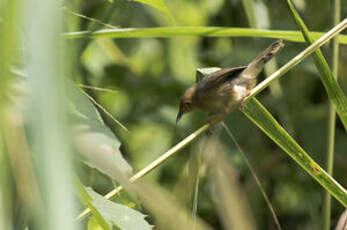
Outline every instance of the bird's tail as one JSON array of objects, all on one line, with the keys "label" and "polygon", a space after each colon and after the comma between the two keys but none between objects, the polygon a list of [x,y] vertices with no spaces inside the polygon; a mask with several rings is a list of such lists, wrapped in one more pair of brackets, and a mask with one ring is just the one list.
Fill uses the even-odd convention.
[{"label": "bird's tail", "polygon": [[247,67],[241,74],[242,74],[244,78],[249,79],[255,79],[260,72],[261,72],[263,68],[265,63],[269,61],[273,56],[279,52],[284,45],[283,41],[281,40],[277,40],[268,47],[257,56]]}]

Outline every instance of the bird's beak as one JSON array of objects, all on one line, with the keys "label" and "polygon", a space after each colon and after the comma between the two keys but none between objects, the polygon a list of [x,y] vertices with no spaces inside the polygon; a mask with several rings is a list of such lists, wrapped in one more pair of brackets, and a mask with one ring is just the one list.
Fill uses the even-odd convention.
[{"label": "bird's beak", "polygon": [[183,113],[181,109],[180,109],[177,115],[176,122],[176,126],[182,117]]}]

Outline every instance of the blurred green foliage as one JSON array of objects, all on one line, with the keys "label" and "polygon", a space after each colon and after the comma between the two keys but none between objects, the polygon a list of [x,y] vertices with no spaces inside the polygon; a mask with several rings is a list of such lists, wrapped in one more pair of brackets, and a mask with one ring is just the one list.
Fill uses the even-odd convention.
[{"label": "blurred green foliage", "polygon": [[[135,170],[141,169],[178,141],[193,131],[192,120],[193,116],[188,116],[175,128],[175,119],[179,98],[184,89],[195,81],[195,70],[200,67],[245,65],[271,41],[267,39],[179,37],[177,38],[111,39],[81,39],[76,42],[81,45],[80,54],[80,74],[75,78],[77,82],[117,90],[116,94],[89,90],[106,109],[112,113],[130,130],[130,134],[124,132],[110,120],[106,118],[106,122],[118,136],[121,142],[124,156],[128,158]],[[322,188],[248,120],[240,112],[235,111],[226,118],[226,122],[254,166],[272,202],[284,229],[319,229],[321,222],[320,210],[322,203]],[[280,98],[276,98],[266,89],[258,98],[280,122],[285,115],[288,119],[282,124],[298,142],[320,165],[324,165],[327,128],[328,99],[311,58],[308,58],[288,73],[280,81],[283,93]],[[177,0],[166,2],[178,25],[248,27],[247,17],[241,2],[236,0],[204,0],[198,1]],[[170,19],[161,12],[135,2],[115,1],[112,5],[106,1],[89,0],[80,3],[79,7],[72,10],[120,27],[146,27],[171,26]],[[222,139],[228,150],[228,157],[239,174],[240,181],[250,203],[259,229],[274,229],[273,221],[264,201],[245,164],[240,158],[232,142],[227,138]],[[188,147],[147,177],[162,185],[169,190],[173,190],[178,198],[187,191],[179,180],[187,174],[189,154],[197,154],[193,148]],[[332,6],[330,1],[308,0],[310,1],[293,1],[309,29],[316,31],[326,31],[332,27]],[[274,0],[258,0],[269,14],[270,29],[297,30],[296,25],[285,2]],[[334,178],[343,186],[347,187],[347,145],[346,136],[341,122],[337,119]],[[200,185],[198,212],[207,222],[218,229],[220,225],[211,196],[208,180],[203,176]],[[281,66],[305,47],[303,43],[286,42],[286,47],[277,57],[277,62]],[[347,62],[347,45],[340,45],[339,85],[347,93],[347,66],[342,64]],[[335,225],[344,208],[338,202],[332,201],[332,224]],[[81,19],[80,30],[103,29],[100,25]],[[330,54],[329,45],[323,48],[324,56],[329,60]],[[342,5],[342,19],[347,15],[347,4]],[[91,181],[91,186],[100,187],[99,183]],[[264,79],[264,75],[260,75],[259,80]],[[205,116],[200,113],[196,116]]]},{"label": "blurred green foliage", "polygon": [[[126,132],[103,112],[99,111],[106,125],[110,128],[117,138],[104,126],[90,102],[74,101],[76,112],[90,122],[97,120],[97,130],[87,128],[82,130],[90,139],[80,143],[93,155],[100,142],[95,137],[103,133],[103,138],[108,140],[115,149],[99,148],[100,152],[119,154],[118,147],[135,172],[143,168],[203,124],[206,114],[199,112],[185,116],[178,126],[175,125],[179,99],[186,88],[194,83],[197,67],[222,67],[246,65],[273,40],[262,38],[241,38],[184,36],[171,38],[136,38],[124,39],[97,38],[65,39],[69,46],[77,49],[77,55],[72,56],[70,66],[75,70],[72,79],[75,83],[114,90],[116,92],[107,92],[89,89],[83,89],[131,131]],[[109,29],[109,25],[122,28],[139,28],[169,26],[199,26],[246,27],[250,25],[277,30],[298,30],[286,2],[275,0],[161,0],[87,0],[70,3],[62,8],[65,31],[91,31]],[[272,203],[283,229],[320,229],[324,189],[239,111],[234,111],[226,117],[225,121],[253,166]],[[310,156],[320,165],[325,165],[325,155],[327,143],[327,121],[329,100],[312,59],[308,57],[279,80],[280,87],[265,90],[256,97],[271,113]],[[198,171],[195,164],[200,160],[200,149],[203,141],[202,137],[168,160],[144,178],[148,182],[159,185],[176,198],[185,207],[192,210],[195,178],[191,173],[199,173],[200,180],[197,201],[197,215],[215,229],[223,229],[216,201],[217,192],[208,174],[211,169],[203,159]],[[261,193],[233,142],[222,131],[221,140],[226,157],[231,164],[239,187],[247,199],[258,229],[276,229],[273,219]],[[310,30],[324,32],[332,27],[332,1],[310,0],[292,0]],[[343,187],[347,187],[347,137],[341,122],[337,117],[334,177]],[[78,173],[85,186],[89,186],[102,195],[113,189],[115,182],[95,169],[82,165]],[[5,145],[0,131],[0,165],[7,165],[1,171],[1,185],[10,187],[4,192],[10,193],[16,190],[14,183],[9,186],[12,177]],[[276,58],[278,67],[283,65],[306,47],[304,43],[287,42],[284,49]],[[340,45],[338,83],[347,95],[347,65],[347,45]],[[136,198],[123,191],[114,201],[135,208],[143,213],[148,213]],[[19,211],[12,216],[19,230],[22,225],[28,225],[28,215],[16,201]],[[13,58],[8,46],[0,38],[1,54],[1,69],[8,68],[7,57]],[[333,199],[331,225],[335,226],[344,207]],[[93,230],[101,228],[94,217],[85,226]],[[331,56],[331,48],[327,45],[321,50],[328,61]],[[347,17],[347,4],[342,4],[342,18]],[[154,215],[145,219],[152,224],[156,223]],[[108,171],[112,171],[114,166],[109,159]],[[266,78],[263,72],[259,77],[259,82]],[[0,98],[0,107],[4,108],[4,99]],[[92,110],[86,111],[77,111],[79,107]],[[0,17],[0,28],[11,24],[3,24]],[[11,198],[19,194],[4,194]],[[255,15],[249,13],[254,8]],[[109,203],[98,196],[102,202]],[[76,14],[87,16],[82,18]],[[88,20],[87,17],[98,20]]]}]

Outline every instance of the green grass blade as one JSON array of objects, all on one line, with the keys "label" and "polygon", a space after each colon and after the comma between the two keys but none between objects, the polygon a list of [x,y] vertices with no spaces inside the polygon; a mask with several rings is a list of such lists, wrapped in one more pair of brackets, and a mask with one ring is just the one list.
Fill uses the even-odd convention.
[{"label": "green grass blade", "polygon": [[333,196],[345,207],[347,207],[347,191],[327,173],[308,155],[292,137],[288,134],[265,108],[261,104],[257,99],[251,98],[245,105],[244,114],[267,135],[292,158],[307,172]]},{"label": "green grass blade", "polygon": [[[334,105],[336,109],[336,111],[340,118],[346,130],[347,130],[347,98],[338,84],[331,70],[320,49],[317,49],[314,54],[313,57],[317,68],[320,73],[321,79],[330,99]],[[300,16],[294,7],[290,0],[287,0],[287,2],[293,15],[296,22],[302,32],[303,35],[307,44],[310,45],[313,43],[313,39],[311,38],[310,33]]]},{"label": "green grass blade", "polygon": [[[281,39],[296,42],[303,42],[305,41],[300,31],[267,30],[261,29],[240,28],[222,27],[204,27],[182,26],[176,27],[168,27],[146,28],[133,28],[111,29],[100,30],[92,33],[89,31],[81,31],[64,33],[63,36],[69,39],[74,39],[86,37],[93,38],[142,38],[165,37],[190,36],[220,37],[244,37],[267,38]],[[310,34],[315,40],[322,36],[325,33],[319,32],[310,32]],[[339,35],[339,42],[342,44],[347,44],[347,35]]]},{"label": "green grass blade", "polygon": [[257,28],[257,15],[255,13],[255,5],[253,1],[254,0],[242,0],[243,8],[244,6],[244,11],[247,17],[248,22],[250,26],[250,27]]},{"label": "green grass blade", "polygon": [[[24,117],[28,118],[29,134],[27,138],[32,154],[33,165],[36,178],[39,184],[42,205],[38,216],[31,220],[35,227],[29,229],[71,230],[78,228],[73,219],[75,209],[73,181],[71,177],[73,169],[72,156],[72,149],[70,143],[68,125],[68,99],[66,95],[66,73],[72,73],[70,66],[74,54],[73,49],[67,49],[67,44],[60,37],[63,23],[59,8],[61,4],[54,0],[28,0],[23,2],[23,20],[19,27],[31,29],[21,37],[26,40],[26,54],[29,58],[23,59],[28,73],[28,90],[30,94],[30,99],[27,105],[29,109],[25,111]],[[32,7],[37,4],[45,10],[38,10]]]}]

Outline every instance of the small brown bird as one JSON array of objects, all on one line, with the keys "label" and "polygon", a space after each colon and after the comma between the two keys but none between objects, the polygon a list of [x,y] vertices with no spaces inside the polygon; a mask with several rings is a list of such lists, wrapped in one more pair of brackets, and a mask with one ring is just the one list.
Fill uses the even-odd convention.
[{"label": "small brown bird", "polygon": [[284,45],[283,40],[277,40],[257,56],[248,66],[234,67],[227,67],[212,73],[208,75],[194,85],[187,89],[181,98],[176,123],[176,125],[183,115],[184,114],[197,109],[209,112],[214,114],[208,117],[208,122],[213,124],[221,121],[231,108],[242,105],[243,100],[256,85],[256,78],[263,68],[265,63],[269,61]]}]

